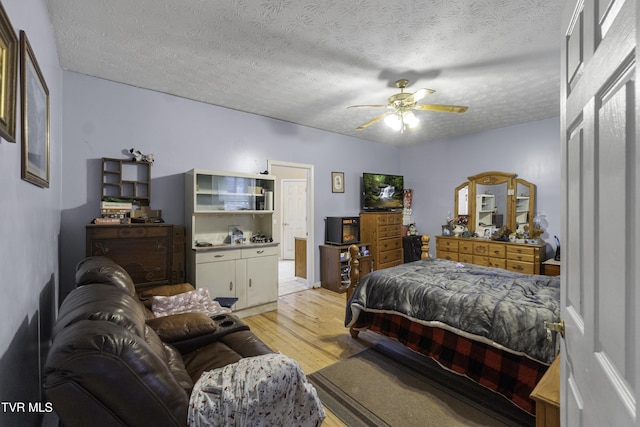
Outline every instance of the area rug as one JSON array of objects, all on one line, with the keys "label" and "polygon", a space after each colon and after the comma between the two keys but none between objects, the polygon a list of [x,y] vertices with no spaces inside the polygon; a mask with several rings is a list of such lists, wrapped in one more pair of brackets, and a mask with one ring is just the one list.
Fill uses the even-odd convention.
[{"label": "area rug", "polygon": [[395,342],[378,345],[307,376],[313,383],[325,407],[350,427],[367,426],[444,426],[448,427],[465,426],[533,426],[536,419],[502,397],[463,377],[445,370],[436,364],[433,360],[416,353]]}]

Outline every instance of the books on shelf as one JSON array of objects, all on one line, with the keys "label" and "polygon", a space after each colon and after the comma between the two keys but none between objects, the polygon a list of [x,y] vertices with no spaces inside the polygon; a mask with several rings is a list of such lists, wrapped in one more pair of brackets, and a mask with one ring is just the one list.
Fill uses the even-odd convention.
[{"label": "books on shelf", "polygon": [[129,202],[102,201],[100,205],[100,216],[94,219],[93,223],[102,225],[111,224],[131,224],[131,213],[133,206],[133,204]]},{"label": "books on shelf", "polygon": [[131,210],[133,206],[133,203],[129,202],[120,202],[102,201],[101,204],[101,209],[122,209]]},{"label": "books on shelf", "polygon": [[94,224],[105,225],[109,225],[118,224],[116,225],[125,224],[130,224],[132,219],[128,218],[103,218],[99,217],[94,219]]}]

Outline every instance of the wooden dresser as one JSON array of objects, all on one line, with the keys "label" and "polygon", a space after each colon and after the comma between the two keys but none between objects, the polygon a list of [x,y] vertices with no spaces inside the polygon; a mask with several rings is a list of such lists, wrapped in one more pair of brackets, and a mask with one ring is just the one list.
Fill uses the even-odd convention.
[{"label": "wooden dresser", "polygon": [[529,244],[495,241],[486,239],[443,236],[436,236],[436,257],[465,263],[501,268],[527,274],[541,274],[541,250],[543,246],[538,244]]},{"label": "wooden dresser", "polygon": [[370,253],[373,259],[373,269],[378,270],[387,268],[398,265],[403,263],[402,230],[402,212],[364,212],[360,214],[360,237],[361,241],[370,242]]},{"label": "wooden dresser", "polygon": [[129,274],[136,285],[161,284],[172,284],[185,282],[184,228],[167,224],[132,224],[128,225],[86,225],[86,256],[107,256],[123,267]]}]

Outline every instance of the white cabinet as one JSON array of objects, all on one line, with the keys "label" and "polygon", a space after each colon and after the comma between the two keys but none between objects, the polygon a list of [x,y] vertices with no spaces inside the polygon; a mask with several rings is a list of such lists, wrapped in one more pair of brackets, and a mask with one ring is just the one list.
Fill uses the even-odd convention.
[{"label": "white cabinet", "polygon": [[239,299],[233,308],[240,315],[248,315],[271,310],[277,308],[278,288],[278,243],[255,243],[272,236],[273,196],[275,177],[267,175],[224,172],[199,169],[193,169],[185,174],[185,217],[187,242],[191,242],[188,250],[187,275],[188,281],[198,287],[208,288],[212,297],[234,297]]},{"label": "white cabinet", "polygon": [[242,249],[242,257],[246,259],[247,295],[247,302],[250,307],[269,303],[277,300],[278,296],[278,271],[277,248],[273,247]]},{"label": "white cabinet", "polygon": [[278,296],[278,275],[277,246],[253,246],[240,249],[217,250],[195,253],[195,282],[197,287],[207,288],[212,297],[234,297],[239,299],[233,308],[235,311],[261,307],[260,311],[255,308],[252,313],[274,309]]}]

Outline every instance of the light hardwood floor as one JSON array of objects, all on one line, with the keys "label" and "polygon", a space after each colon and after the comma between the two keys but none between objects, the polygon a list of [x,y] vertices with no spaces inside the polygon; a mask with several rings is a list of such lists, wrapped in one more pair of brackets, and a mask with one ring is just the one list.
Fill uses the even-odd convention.
[{"label": "light hardwood floor", "polygon": [[[278,301],[278,310],[248,317],[243,319],[255,334],[274,350],[282,353],[296,360],[307,375],[364,350],[377,341],[385,338],[371,332],[362,332],[357,339],[353,339],[344,325],[346,299],[345,294],[339,294],[322,288],[318,288],[281,296]],[[325,408],[327,415],[322,427],[346,426],[343,422]]]}]

